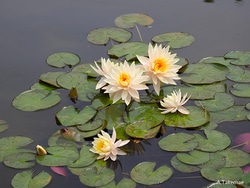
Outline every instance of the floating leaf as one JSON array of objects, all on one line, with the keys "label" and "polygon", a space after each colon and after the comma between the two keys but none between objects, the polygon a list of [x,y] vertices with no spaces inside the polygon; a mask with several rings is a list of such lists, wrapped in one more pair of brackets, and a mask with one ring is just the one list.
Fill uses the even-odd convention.
[{"label": "floating leaf", "polygon": [[42,188],[48,185],[50,182],[52,178],[48,173],[43,171],[38,174],[32,178],[33,174],[34,173],[30,170],[31,171],[24,171],[19,173],[15,175],[11,182],[11,185],[15,188],[32,188],[30,187],[38,188]]},{"label": "floating leaf", "polygon": [[85,64],[78,65],[72,69],[72,72],[78,72],[86,74],[91,77],[96,77],[101,76],[97,73],[96,73],[90,65],[95,66],[94,63],[83,63]]},{"label": "floating leaf", "polygon": [[224,76],[228,73],[228,69],[226,66],[218,64],[211,64],[200,63],[196,64],[192,64],[188,65],[187,69],[185,70],[185,74],[181,76],[181,80],[184,82],[191,84],[209,84],[225,80],[226,78],[226,76]]},{"label": "floating leaf", "polygon": [[101,130],[105,129],[107,125],[107,121],[105,120],[104,119],[102,126],[101,126],[96,129],[91,130],[87,131],[81,131],[81,135],[85,138],[93,137],[94,136],[101,132]]},{"label": "floating leaf", "polygon": [[214,99],[207,100],[201,101],[195,101],[195,103],[196,105],[201,107],[204,108],[210,112],[217,111],[221,111],[226,109],[234,105],[234,100],[232,96],[226,93],[216,93],[214,97]]},{"label": "floating leaf", "polygon": [[250,71],[248,70],[243,70],[245,71],[241,74],[235,73],[236,74],[231,73],[226,76],[229,80],[231,80],[235,82],[247,83],[250,82]]},{"label": "floating leaf", "polygon": [[94,119],[96,120],[86,123],[85,123],[81,125],[77,126],[78,129],[82,131],[91,131],[99,128],[103,126],[104,122],[103,120],[99,119]]},{"label": "floating leaf", "polygon": [[124,177],[125,178],[122,178],[120,182],[119,181],[117,185],[116,186],[115,181],[113,181],[110,183],[104,186],[99,187],[102,188],[129,188],[127,187],[132,188],[136,188],[136,183],[132,180],[128,178]]},{"label": "floating leaf", "polygon": [[164,33],[153,37],[152,40],[152,41],[160,43],[163,42],[168,42],[168,46],[169,44],[171,48],[180,48],[185,47],[190,45],[194,42],[195,38],[191,35],[189,33],[179,32],[172,32],[170,33]]},{"label": "floating leaf", "polygon": [[60,98],[59,93],[55,91],[43,90],[37,89],[33,89],[35,90],[29,90],[22,93],[15,97],[12,103],[15,108],[24,111],[34,111],[41,110],[52,107],[53,106],[59,103],[61,99]]},{"label": "floating leaf", "polygon": [[6,166],[18,169],[22,169],[34,167],[35,163],[31,161],[35,160],[35,153],[20,152],[18,153],[13,153],[9,155],[8,155],[4,158],[3,162]]},{"label": "floating leaf", "polygon": [[96,167],[88,167],[81,171],[80,175],[79,176],[81,182],[85,185],[93,187],[97,187],[106,185],[112,181],[115,177],[115,175],[114,171],[109,168],[105,168],[99,169]]},{"label": "floating leaf", "polygon": [[235,89],[231,89],[230,92],[234,95],[240,97],[250,97],[250,84],[234,84],[233,87]]},{"label": "floating leaf", "polygon": [[69,176],[68,175],[65,169],[65,167],[61,167],[53,166],[51,167],[50,167],[53,172],[55,172],[55,173],[65,177]]},{"label": "floating leaf", "polygon": [[47,57],[46,61],[48,65],[59,68],[62,68],[66,66],[67,64],[70,67],[79,63],[80,61],[80,57],[77,55],[72,53],[66,52],[57,52],[59,53],[54,53]]},{"label": "floating leaf", "polygon": [[115,19],[115,23],[118,27],[125,28],[132,28],[137,24],[145,26],[148,26],[152,24],[153,23],[153,19],[147,15],[143,14],[133,13],[135,14],[125,14],[120,16]]},{"label": "floating leaf", "polygon": [[189,142],[199,143],[198,147],[196,149],[203,151],[210,152],[214,152],[222,150],[226,148],[230,145],[231,141],[228,135],[222,132],[215,130],[204,130],[204,132],[207,138],[205,138],[199,134],[194,134],[195,138]]},{"label": "floating leaf", "polygon": [[129,40],[132,36],[132,34],[128,31],[127,30],[115,27],[102,27],[104,28],[99,28],[91,31],[87,36],[87,40],[93,44],[104,45],[108,43],[110,39],[113,39],[114,41],[121,42],[125,42]]},{"label": "floating leaf", "polygon": [[161,183],[169,179],[171,176],[173,172],[171,168],[170,168],[166,165],[164,165],[160,167],[155,170],[154,171],[156,164],[155,162],[144,162],[137,164],[132,170],[130,174],[131,178],[136,182],[145,185],[152,185]]},{"label": "floating leaf", "polygon": [[2,120],[0,120],[0,132],[2,132],[8,129],[8,125],[6,121]]},{"label": "floating leaf", "polygon": [[243,133],[239,135],[234,139],[234,144],[237,146],[242,146],[242,147],[241,149],[245,151],[250,153],[250,133]]},{"label": "floating leaf", "polygon": [[178,160],[176,156],[174,156],[173,158],[172,156],[171,162],[172,166],[177,170],[185,173],[188,173],[200,171],[200,168],[194,165],[189,165],[184,163],[179,160]]},{"label": "floating leaf", "polygon": [[140,42],[126,42],[128,43],[124,43],[112,46],[108,51],[108,54],[112,56],[119,57],[119,58],[125,56],[126,60],[129,61],[136,58],[137,55],[143,56],[147,56],[148,50],[148,44]]},{"label": "floating leaf", "polygon": [[232,51],[228,53],[223,56],[227,59],[231,59],[232,60],[231,63],[237,65],[250,65],[250,52],[248,51]]},{"label": "floating leaf", "polygon": [[209,153],[209,161],[208,161],[205,163],[199,166],[202,168],[212,168],[217,169],[221,168],[225,166],[225,162],[227,161],[224,160],[224,156],[221,155],[217,153]]},{"label": "floating leaf", "polygon": [[183,128],[192,128],[201,126],[208,122],[210,120],[209,113],[200,108],[193,106],[187,106],[186,108],[188,109],[190,113],[188,115],[184,115],[179,113],[169,113],[165,115],[165,120],[164,118],[165,123],[167,126]]},{"label": "floating leaf", "polygon": [[50,147],[46,148],[48,155],[40,156],[37,155],[36,157],[36,161],[40,164],[44,166],[63,166],[71,164],[77,159],[78,159],[79,155],[78,151],[77,151],[76,147],[70,146],[72,147],[55,146]]},{"label": "floating leaf", "polygon": [[197,165],[202,164],[208,161],[209,161],[209,153],[200,151],[198,150],[192,150],[194,151],[190,151],[189,154],[185,153],[177,153],[176,158],[177,156],[177,159],[186,164],[193,165]]},{"label": "floating leaf", "polygon": [[106,94],[100,93],[96,95],[92,101],[91,106],[96,109],[100,109],[106,107],[111,104],[112,104],[112,100],[110,98],[108,94]]},{"label": "floating leaf", "polygon": [[65,74],[65,72],[48,72],[46,73],[45,73],[39,76],[41,77],[39,77],[40,81],[41,81],[52,86],[59,88],[61,86],[57,84],[57,78],[63,74]]},{"label": "floating leaf", "polygon": [[159,144],[160,148],[167,151],[181,152],[190,151],[194,149],[198,146],[198,143],[192,142],[187,142],[195,138],[195,136],[185,133],[180,132],[178,133],[174,133],[167,136],[160,140],[158,144]]},{"label": "floating leaf", "polygon": [[62,125],[67,126],[71,126],[83,124],[87,122],[96,114],[96,110],[91,107],[87,106],[84,107],[82,111],[79,111],[72,106],[62,108],[59,112],[57,112],[56,116],[58,120]]},{"label": "floating leaf", "polygon": [[244,174],[243,175],[241,178],[241,183],[238,184],[243,184],[243,186],[245,186],[247,188],[250,186],[250,173],[249,172]]},{"label": "floating leaf", "polygon": [[87,80],[87,75],[79,72],[68,72],[63,74],[58,77],[57,78],[57,83],[62,87],[70,90],[72,87],[76,87],[85,83],[86,83],[85,80]]},{"label": "floating leaf", "polygon": [[235,167],[244,166],[250,163],[250,155],[247,153],[241,150],[237,149],[233,149],[229,148],[229,149],[224,150],[217,153],[225,157],[226,162],[225,167]]},{"label": "floating leaf", "polygon": [[225,180],[238,181],[241,177],[243,174],[243,172],[241,168],[237,167],[231,168],[227,167],[219,169],[218,170],[213,168],[208,167],[206,168],[202,168],[201,171],[201,175],[205,178],[211,181],[218,181]]}]

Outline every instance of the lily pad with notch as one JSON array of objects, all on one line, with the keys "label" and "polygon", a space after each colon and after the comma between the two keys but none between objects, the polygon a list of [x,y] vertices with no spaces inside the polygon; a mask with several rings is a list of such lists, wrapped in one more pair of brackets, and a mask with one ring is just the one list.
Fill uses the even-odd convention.
[{"label": "lily pad with notch", "polygon": [[200,171],[200,168],[198,166],[194,165],[189,165],[184,163],[177,159],[176,154],[173,158],[172,156],[171,163],[171,165],[177,170],[181,172],[188,173],[196,172]]},{"label": "lily pad with notch", "polygon": [[31,153],[32,152],[19,152],[17,153],[13,153],[6,156],[4,158],[3,162],[6,166],[17,169],[24,169],[33,167],[35,164],[35,152]]},{"label": "lily pad with notch", "polygon": [[154,19],[149,16],[144,14],[133,13],[131,14],[125,14],[120,16],[115,19],[115,23],[118,27],[125,28],[132,28],[137,24],[144,26],[148,26],[152,24]]},{"label": "lily pad with notch", "polygon": [[177,153],[176,155],[177,159],[186,164],[193,165],[199,165],[205,163],[209,161],[209,153],[197,150],[192,150],[194,151],[190,151],[187,155],[187,153]]},{"label": "lily pad with notch", "polygon": [[136,183],[132,180],[128,178],[125,177],[121,179],[120,182],[119,181],[116,185],[115,181],[113,181],[106,185],[99,187],[102,188],[129,188],[127,187],[132,188],[136,188]]},{"label": "lily pad with notch", "polygon": [[56,52],[58,53],[54,53],[48,56],[46,60],[47,64],[54,67],[61,68],[65,67],[66,65],[70,67],[79,63],[80,63],[80,57],[77,55],[73,53],[67,52]]},{"label": "lily pad with notch", "polygon": [[229,91],[235,96],[240,97],[248,97],[249,99],[250,95],[250,84],[234,84],[233,87],[234,88]]},{"label": "lily pad with notch", "polygon": [[225,58],[228,59],[232,60],[231,63],[231,64],[244,66],[245,65],[250,65],[250,51],[231,51],[224,55]]}]

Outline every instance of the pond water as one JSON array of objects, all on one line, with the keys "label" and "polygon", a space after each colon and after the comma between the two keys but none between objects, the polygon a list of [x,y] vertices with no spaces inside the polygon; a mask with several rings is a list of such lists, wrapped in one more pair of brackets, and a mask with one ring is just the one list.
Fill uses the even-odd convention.
[{"label": "pond water", "polygon": [[[59,129],[55,120],[55,113],[64,106],[72,104],[70,100],[64,101],[52,108],[44,111],[32,112],[23,112],[12,108],[12,99],[22,92],[29,89],[31,85],[37,82],[40,75],[49,71],[57,71],[53,68],[48,66],[45,62],[46,57],[52,53],[64,51],[76,53],[80,56],[82,63],[92,62],[102,57],[108,57],[103,47],[94,45],[87,41],[86,36],[91,30],[101,27],[115,26],[114,19],[122,14],[133,13],[147,14],[153,18],[154,22],[151,27],[140,27],[144,42],[149,42],[152,36],[166,32],[186,32],[191,34],[195,37],[195,41],[191,46],[176,51],[180,57],[185,57],[192,63],[205,57],[216,56],[223,56],[226,52],[238,50],[246,51],[250,49],[249,37],[250,29],[250,2],[245,0],[239,1],[228,1],[216,0],[209,2],[198,0],[110,0],[94,0],[90,1],[82,0],[45,0],[41,1],[35,0],[1,0],[0,5],[0,61],[1,65],[0,72],[1,87],[0,98],[0,119],[7,121],[10,129],[0,133],[0,137],[22,135],[32,138],[35,142],[28,146],[31,150],[38,144],[46,146],[48,138]],[[160,139],[149,140],[150,145],[142,143],[145,148],[147,154],[143,154],[133,157],[121,157],[122,171],[130,173],[131,167],[144,160],[159,161],[158,165],[166,164],[170,165],[171,153],[162,157],[162,151],[153,149]],[[190,175],[180,173],[175,171],[173,177],[164,183],[153,187],[205,187],[210,182],[199,177],[199,173]],[[64,177],[54,174],[47,168],[38,165],[32,170],[36,173],[44,169],[52,174],[53,178],[48,187],[85,187],[79,181],[77,176]],[[240,121],[242,122],[224,123],[220,124],[218,129],[228,133],[232,139],[239,134],[250,131],[249,121]],[[13,176],[20,170],[11,169],[0,163],[0,172],[1,187],[6,188],[11,187],[10,183]],[[237,100],[239,104],[246,104],[250,100]],[[177,131],[167,127],[168,134]],[[117,168],[117,174],[121,173],[121,168]]]}]

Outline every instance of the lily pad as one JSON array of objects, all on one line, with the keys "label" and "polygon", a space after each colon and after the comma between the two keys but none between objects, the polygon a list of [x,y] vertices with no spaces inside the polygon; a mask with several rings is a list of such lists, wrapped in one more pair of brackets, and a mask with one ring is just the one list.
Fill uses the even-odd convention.
[{"label": "lily pad", "polygon": [[180,132],[178,133],[174,133],[167,136],[160,140],[158,143],[161,149],[168,151],[179,152],[181,152],[190,151],[194,149],[198,146],[198,143],[192,142],[187,142],[195,138],[195,136],[185,133]]},{"label": "lily pad", "polygon": [[211,168],[207,167],[208,168],[202,168],[201,171],[201,175],[205,178],[211,181],[218,181],[225,180],[238,181],[241,177],[243,174],[243,172],[241,168],[237,167],[230,167],[232,168],[226,167],[218,169]]},{"label": "lily pad", "polygon": [[248,70],[243,70],[245,71],[241,74],[235,73],[237,74],[229,73],[226,77],[230,80],[231,80],[235,82],[248,83],[250,82],[250,71]]},{"label": "lily pad", "polygon": [[41,77],[39,77],[40,81],[41,81],[45,83],[53,86],[58,88],[61,86],[57,84],[57,78],[63,74],[65,74],[65,72],[48,72],[46,73],[45,73],[39,76]]},{"label": "lily pad", "polygon": [[114,171],[109,168],[105,168],[99,169],[96,167],[88,167],[81,171],[80,175],[79,176],[81,182],[85,185],[93,187],[97,187],[106,185],[112,181],[115,177],[115,175]]},{"label": "lily pad", "polygon": [[194,42],[195,38],[191,35],[189,33],[181,32],[174,32],[170,33],[164,33],[153,37],[152,40],[152,41],[157,42],[168,42],[168,45],[172,48],[182,48],[190,45]]},{"label": "lily pad", "polygon": [[34,173],[30,170],[31,171],[24,171],[19,173],[15,175],[11,182],[11,185],[15,188],[29,188],[33,187],[38,188],[42,188],[48,185],[50,182],[52,178],[47,172],[43,171],[38,174],[32,178],[33,174]]},{"label": "lily pad", "polygon": [[186,108],[188,109],[190,113],[188,115],[184,115],[179,113],[169,113],[165,115],[165,119],[164,120],[166,125],[171,127],[188,128],[192,128],[201,126],[208,122],[210,119],[209,113],[198,107],[192,106],[187,106]]},{"label": "lily pad", "polygon": [[63,74],[58,77],[57,78],[57,83],[62,87],[70,90],[72,87],[76,87],[85,83],[86,83],[85,80],[87,80],[87,75],[79,72],[68,72]]},{"label": "lily pad", "polygon": [[199,166],[202,168],[208,168],[219,169],[225,166],[226,161],[224,160],[224,156],[217,153],[209,153],[209,161],[208,161],[205,163]]},{"label": "lily pad", "polygon": [[72,69],[72,72],[78,72],[86,74],[91,77],[96,77],[101,76],[97,73],[96,73],[90,65],[95,66],[94,63],[83,63],[85,64],[78,65]]},{"label": "lily pad", "polygon": [[31,161],[34,161],[35,159],[35,153],[20,152],[18,153],[13,153],[9,155],[8,155],[4,158],[3,162],[6,166],[18,169],[22,169],[34,167],[35,163]]},{"label": "lily pad", "polygon": [[228,147],[231,143],[230,137],[226,134],[222,132],[215,130],[204,130],[205,136],[206,134],[207,139],[202,136],[199,134],[194,134],[195,138],[189,142],[199,143],[198,147],[195,149],[208,152],[214,152],[222,150]]},{"label": "lily pad", "polygon": [[6,121],[2,120],[0,120],[0,132],[2,132],[8,129],[9,126],[8,125]]},{"label": "lily pad", "polygon": [[148,52],[148,44],[140,42],[127,42],[125,43],[124,43],[112,46],[108,51],[108,53],[110,56],[114,56],[119,58],[122,57],[126,57],[124,58],[128,61],[135,59],[137,55],[144,56],[146,56]]},{"label": "lily pad", "polygon": [[148,26],[152,24],[154,19],[149,16],[144,14],[132,13],[134,14],[125,14],[120,16],[115,19],[115,23],[118,27],[125,28],[132,28],[137,24],[144,26]]},{"label": "lily pad", "polygon": [[172,156],[171,162],[172,166],[177,170],[185,173],[188,173],[200,171],[200,168],[195,165],[189,165],[184,163],[177,159],[176,154],[173,158]]},{"label": "lily pad", "polygon": [[233,87],[234,88],[230,90],[231,93],[236,96],[241,97],[250,97],[250,84],[234,84]]},{"label": "lily pad", "polygon": [[96,114],[96,110],[91,107],[87,106],[84,107],[83,110],[79,111],[72,106],[62,108],[58,113],[57,111],[56,117],[61,124],[65,126],[71,126],[83,124],[87,122]]},{"label": "lily pad", "polygon": [[34,111],[41,110],[52,107],[53,106],[59,103],[61,99],[58,92],[46,90],[35,89],[33,90],[29,90],[24,92],[20,94],[16,97],[14,99],[12,102],[13,105],[16,109],[24,111]]},{"label": "lily pad", "polygon": [[87,40],[93,44],[104,45],[108,43],[110,39],[113,39],[114,41],[121,42],[125,42],[129,40],[132,36],[132,34],[128,31],[124,29],[115,27],[105,27],[103,28],[99,28],[91,31],[87,36]]},{"label": "lily pad", "polygon": [[216,93],[214,97],[214,99],[199,101],[195,101],[195,103],[196,105],[201,107],[204,108],[210,112],[213,111],[221,111],[227,109],[232,106],[234,105],[234,100],[231,95],[230,95],[226,93]]},{"label": "lily pad", "polygon": [[48,65],[59,68],[62,68],[66,66],[67,64],[70,67],[79,63],[80,61],[80,57],[78,55],[68,52],[57,52],[59,53],[54,53],[47,57],[46,61]]},{"label": "lily pad", "polygon": [[250,65],[250,51],[232,51],[228,53],[223,56],[227,59],[231,59],[232,60],[231,63],[237,65]]},{"label": "lily pad", "polygon": [[170,178],[173,172],[171,168],[170,168],[166,165],[161,166],[155,170],[154,171],[156,164],[155,162],[144,162],[137,164],[132,170],[130,174],[131,178],[136,182],[145,185],[153,185],[157,184],[162,183]]},{"label": "lily pad", "polygon": [[82,131],[91,131],[99,128],[102,127],[103,123],[104,125],[104,121],[100,119],[94,119],[96,120],[86,123],[85,123],[81,125],[77,126],[78,129]]},{"label": "lily pad", "polygon": [[202,164],[208,161],[209,161],[209,153],[200,151],[198,150],[192,150],[194,151],[190,151],[189,154],[185,153],[177,153],[176,158],[177,156],[177,159],[186,164],[193,165],[197,165]]},{"label": "lily pad", "polygon": [[31,87],[30,89],[33,90],[37,89],[38,91],[38,89],[43,90],[49,90],[50,91],[58,89],[57,87],[53,86],[43,82],[38,82],[40,83],[34,83]]},{"label": "lily pad", "polygon": [[49,153],[46,155],[41,156],[37,155],[36,157],[36,161],[41,165],[46,166],[63,166],[71,164],[76,161],[79,157],[79,154],[76,148],[77,147],[69,147],[57,146],[54,146],[46,148],[46,151]]},{"label": "lily pad", "polygon": [[116,183],[118,184],[116,185],[115,181],[113,181],[110,183],[104,186],[99,187],[102,188],[129,188],[127,187],[132,188],[136,188],[136,183],[132,180],[128,178],[124,177],[125,178],[122,178],[120,182]]},{"label": "lily pad", "polygon": [[100,109],[108,106],[108,105],[112,104],[112,100],[110,98],[108,94],[100,93],[96,95],[92,101],[91,106],[96,109]]}]

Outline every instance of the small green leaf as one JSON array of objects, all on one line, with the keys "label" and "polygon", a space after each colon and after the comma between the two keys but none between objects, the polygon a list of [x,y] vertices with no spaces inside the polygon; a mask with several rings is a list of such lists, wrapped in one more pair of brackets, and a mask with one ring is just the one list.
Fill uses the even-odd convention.
[{"label": "small green leaf", "polygon": [[104,45],[108,43],[110,39],[112,39],[118,42],[125,42],[129,40],[132,36],[133,35],[129,32],[127,30],[115,27],[106,27],[102,28],[99,28],[91,31],[87,36],[87,40],[93,44]]},{"label": "small green leaf", "polygon": [[250,95],[250,84],[234,84],[233,87],[234,88],[230,90],[231,93],[236,96],[241,97],[248,97],[249,99]]},{"label": "small green leaf", "polygon": [[218,169],[224,167],[226,162],[223,155],[221,155],[217,153],[209,153],[209,161],[208,161],[205,163],[199,166],[202,168],[211,168]]},{"label": "small green leaf", "polygon": [[6,166],[18,169],[22,169],[34,167],[35,163],[31,161],[35,160],[35,153],[30,153],[20,152],[18,153],[13,153],[9,155],[8,155],[4,158],[3,162]]},{"label": "small green leaf", "polygon": [[191,45],[194,41],[195,40],[193,36],[188,33],[180,32],[173,32],[171,33],[165,33],[158,35],[154,36],[152,39],[152,41],[160,43],[164,42],[168,42],[168,46],[169,44],[171,48],[182,48]]},{"label": "small green leaf", "polygon": [[170,178],[173,172],[171,168],[170,168],[166,165],[161,166],[155,170],[154,171],[156,164],[155,162],[144,162],[137,164],[132,170],[130,174],[131,178],[136,182],[145,185],[153,185],[157,184],[162,183]]},{"label": "small green leaf", "polygon": [[250,51],[232,51],[228,53],[223,56],[227,59],[231,59],[232,60],[231,63],[237,65],[250,65]]},{"label": "small green leaf", "polygon": [[86,74],[91,77],[96,77],[101,76],[97,73],[96,73],[90,65],[95,66],[94,63],[86,63],[78,65],[72,69],[72,72],[78,72]]},{"label": "small green leaf", "polygon": [[47,57],[46,61],[48,65],[59,68],[62,68],[66,66],[67,64],[70,67],[79,63],[80,61],[80,57],[77,55],[72,53],[66,52],[57,52],[59,53],[54,53]]},{"label": "small green leaf", "polygon": [[69,73],[65,73],[57,77],[57,83],[62,87],[70,90],[73,87],[77,87],[77,86],[85,84],[87,79],[87,75],[79,72],[67,72]]},{"label": "small green leaf", "polygon": [[179,160],[178,160],[176,156],[174,156],[173,158],[172,156],[171,162],[172,166],[177,170],[185,173],[188,173],[200,171],[200,168],[194,165],[189,165],[184,163]]},{"label": "small green leaf", "polygon": [[242,74],[236,73],[231,73],[227,74],[226,78],[227,77],[230,81],[231,80],[235,82],[248,83],[250,82],[250,71],[248,70],[244,70]]},{"label": "small green leaf", "polygon": [[65,74],[65,72],[48,72],[46,73],[45,73],[39,76],[41,77],[39,77],[40,81],[41,81],[52,86],[59,88],[61,86],[57,84],[57,78],[63,74]]},{"label": "small green leaf", "polygon": [[148,26],[152,24],[153,23],[153,19],[147,15],[143,14],[133,13],[135,14],[125,14],[120,16],[115,19],[115,23],[118,27],[125,28],[132,28],[137,24],[145,26]]},{"label": "small green leaf", "polygon": [[136,188],[136,183],[132,180],[128,178],[124,177],[125,178],[122,178],[120,182],[119,181],[117,185],[116,186],[115,181],[113,181],[110,183],[104,186],[99,187],[102,188],[129,188],[127,187],[132,188]]},{"label": "small green leaf", "polygon": [[190,151],[189,154],[183,153],[177,153],[176,158],[177,156],[177,159],[186,164],[193,165],[197,165],[202,164],[208,161],[209,161],[209,153],[200,151],[198,150],[192,150],[194,151]]},{"label": "small green leaf", "polygon": [[96,119],[90,122],[86,123],[85,123],[81,125],[78,125],[77,128],[82,131],[90,131],[95,130],[103,126],[104,122],[104,121],[100,119]]}]

